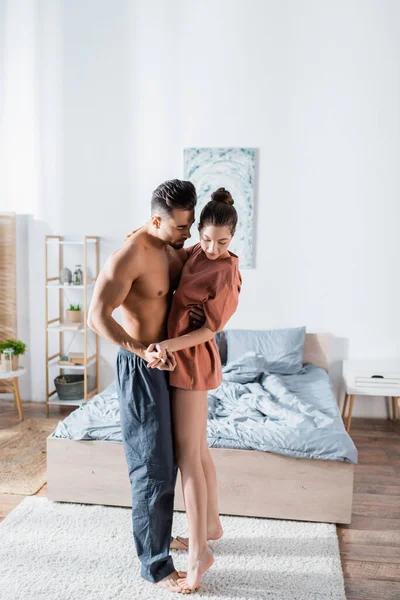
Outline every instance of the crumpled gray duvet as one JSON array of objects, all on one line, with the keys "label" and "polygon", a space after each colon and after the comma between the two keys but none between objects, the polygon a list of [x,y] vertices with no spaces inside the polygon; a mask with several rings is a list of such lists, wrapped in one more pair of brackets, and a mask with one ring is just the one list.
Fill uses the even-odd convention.
[{"label": "crumpled gray duvet", "polygon": [[[220,387],[208,393],[208,423],[207,434],[209,446],[267,451],[294,457],[345,461],[357,464],[357,449],[344,427],[327,373],[321,368],[307,363],[297,375],[280,375],[267,373],[264,357],[248,351],[238,361],[226,365],[223,369],[223,381]],[[122,443],[119,417],[119,405],[115,384],[111,383],[102,393],[95,396],[87,403],[82,405],[57,425],[52,437],[86,440],[104,440]]]},{"label": "crumpled gray duvet", "polygon": [[283,375],[271,374],[266,371],[265,360],[262,356],[249,351],[236,362],[226,365],[223,369],[223,382],[219,388],[210,392],[208,396],[208,442],[210,447],[224,447],[263,450],[295,457],[335,460],[357,463],[358,455],[356,447],[345,429],[341,418],[328,374],[322,369],[310,364],[304,365],[300,373],[293,375]]}]

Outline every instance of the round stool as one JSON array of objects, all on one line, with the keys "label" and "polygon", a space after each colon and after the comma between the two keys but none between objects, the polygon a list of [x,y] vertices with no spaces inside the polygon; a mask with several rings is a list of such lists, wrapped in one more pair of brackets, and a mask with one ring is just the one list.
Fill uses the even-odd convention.
[{"label": "round stool", "polygon": [[0,380],[7,379],[12,379],[14,391],[15,401],[18,411],[20,420],[23,420],[23,415],[18,383],[18,378],[22,375],[26,373],[26,369],[21,367],[17,370],[11,371],[0,372]]}]

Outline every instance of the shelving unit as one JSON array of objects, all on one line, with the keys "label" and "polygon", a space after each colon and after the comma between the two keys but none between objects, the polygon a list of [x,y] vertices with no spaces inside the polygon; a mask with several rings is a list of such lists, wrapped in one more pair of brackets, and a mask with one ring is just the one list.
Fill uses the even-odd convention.
[{"label": "shelving unit", "polygon": [[[86,236],[80,241],[65,240],[62,236],[48,235],[45,240],[45,274],[46,354],[46,416],[49,416],[49,405],[66,405],[79,406],[88,400],[98,392],[99,378],[99,337],[87,327],[87,316],[90,299],[89,294],[93,289],[99,273],[99,236]],[[55,389],[50,391],[49,379],[50,375],[49,371],[55,367],[60,368],[60,375],[70,370],[77,371],[83,371],[84,377],[84,393],[83,398],[76,400],[60,400]],[[72,246],[83,246],[83,259],[82,263],[83,279],[83,285],[64,285],[60,283],[59,274],[64,266],[63,261],[64,256],[63,249],[65,245]],[[72,290],[83,290],[83,320],[79,329],[63,329],[64,303],[65,293]],[[83,365],[60,365],[58,361],[64,356],[64,337],[65,333],[83,335]],[[49,290],[58,290],[58,316],[49,319],[49,294],[55,293]],[[50,250],[58,252],[58,276],[49,277],[49,254]],[[58,351],[49,356],[49,336],[54,336],[58,333]],[[89,253],[94,250],[95,276],[88,278],[88,262],[90,258]],[[88,390],[88,369],[95,364],[95,383],[93,389]],[[94,337],[95,352],[89,355],[88,346],[89,335]]]}]

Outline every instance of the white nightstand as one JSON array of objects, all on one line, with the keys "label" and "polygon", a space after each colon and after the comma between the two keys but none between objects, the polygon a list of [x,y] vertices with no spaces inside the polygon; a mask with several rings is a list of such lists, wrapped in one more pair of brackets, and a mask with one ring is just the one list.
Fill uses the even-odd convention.
[{"label": "white nightstand", "polygon": [[342,418],[344,422],[348,399],[350,398],[349,411],[347,420],[346,431],[350,430],[354,398],[357,395],[366,395],[391,397],[392,401],[392,420],[396,421],[396,396],[398,402],[400,414],[400,360],[343,360],[343,375],[345,383],[345,395],[342,413]]}]

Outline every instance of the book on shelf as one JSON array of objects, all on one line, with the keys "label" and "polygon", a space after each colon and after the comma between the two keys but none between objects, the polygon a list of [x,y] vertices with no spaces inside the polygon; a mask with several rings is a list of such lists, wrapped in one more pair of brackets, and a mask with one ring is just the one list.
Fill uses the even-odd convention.
[{"label": "book on shelf", "polygon": [[84,364],[84,353],[78,352],[69,352],[68,355],[69,362],[73,363],[74,364]]},{"label": "book on shelf", "polygon": [[73,363],[66,359],[60,359],[58,362],[59,365],[68,366],[75,366],[75,363]]}]

